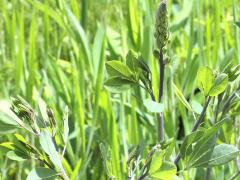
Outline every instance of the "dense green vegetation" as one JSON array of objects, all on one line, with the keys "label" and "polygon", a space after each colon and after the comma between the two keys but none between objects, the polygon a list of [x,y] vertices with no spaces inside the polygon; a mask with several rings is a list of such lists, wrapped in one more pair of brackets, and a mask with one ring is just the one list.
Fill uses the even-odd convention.
[{"label": "dense green vegetation", "polygon": [[[36,179],[36,176],[47,176],[53,179],[146,179],[224,179],[240,179],[239,143],[240,127],[240,44],[240,0],[167,0],[169,26],[165,30],[169,32],[162,45],[157,44],[154,36],[156,19],[155,15],[159,5],[159,0],[0,0],[0,155],[1,179]],[[164,82],[162,86],[159,63],[162,54],[164,63]],[[159,121],[164,118],[164,127],[159,127]],[[163,87],[163,97],[159,97],[160,88]],[[160,134],[164,128],[164,137]]]}]

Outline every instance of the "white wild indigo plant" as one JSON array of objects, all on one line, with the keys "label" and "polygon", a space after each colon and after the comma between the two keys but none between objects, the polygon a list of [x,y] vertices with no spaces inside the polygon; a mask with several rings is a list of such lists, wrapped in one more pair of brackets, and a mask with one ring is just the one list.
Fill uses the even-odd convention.
[{"label": "white wild indigo plant", "polygon": [[[211,168],[215,166],[222,165],[234,160],[238,170],[230,179],[236,179],[240,175],[238,140],[235,144],[225,139],[224,135],[230,128],[239,133],[239,119],[240,105],[239,101],[240,87],[237,80],[240,73],[240,65],[236,66],[226,62],[226,66],[219,71],[215,71],[207,66],[199,67],[196,79],[198,89],[200,90],[205,101],[200,111],[193,107],[184,96],[178,86],[171,82],[176,96],[180,101],[192,115],[195,121],[192,127],[192,132],[184,137],[180,144],[177,143],[177,136],[170,138],[166,136],[164,125],[164,83],[165,67],[169,64],[169,60],[166,55],[169,38],[169,30],[167,6],[166,0],[163,0],[160,4],[156,13],[155,31],[154,35],[156,42],[156,49],[153,53],[156,60],[159,64],[159,85],[158,92],[154,92],[153,87],[152,74],[152,70],[145,62],[142,55],[131,50],[127,54],[126,59],[122,60],[112,60],[106,62],[106,70],[108,74],[108,78],[105,82],[105,86],[113,93],[119,93],[132,88],[143,88],[151,98],[142,100],[143,103],[146,107],[146,111],[152,112],[156,120],[156,136],[157,141],[154,145],[140,143],[129,151],[126,164],[121,167],[127,167],[126,179],[159,179],[166,180],[175,178],[177,180],[181,172],[194,168],[204,167],[207,172],[206,178],[210,179]],[[66,107],[63,117],[61,121],[56,121],[52,108],[48,108],[42,100],[39,101],[37,110],[33,109],[31,105],[19,96],[13,99],[9,108],[4,105],[0,112],[1,117],[6,121],[0,123],[6,134],[11,133],[13,128],[21,129],[11,140],[0,144],[1,150],[5,152],[7,157],[12,160],[21,162],[27,160],[33,161],[34,167],[28,174],[27,180],[44,179],[61,179],[68,180],[69,178],[64,158],[64,154],[66,150],[69,138],[68,115],[68,110]],[[112,162],[110,147],[105,143],[100,143],[99,148],[101,153],[106,175],[111,179],[121,179],[112,172],[112,163],[124,163],[122,162]],[[210,115],[206,118],[206,111],[210,111]],[[239,138],[236,132],[235,139]],[[235,25],[240,26],[239,22]]]}]

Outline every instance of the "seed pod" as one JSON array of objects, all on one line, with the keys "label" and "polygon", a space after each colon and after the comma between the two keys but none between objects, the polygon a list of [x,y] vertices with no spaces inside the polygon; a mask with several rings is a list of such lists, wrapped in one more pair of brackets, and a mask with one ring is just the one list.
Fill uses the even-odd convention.
[{"label": "seed pod", "polygon": [[162,0],[156,13],[155,34],[154,32],[154,34],[156,41],[157,47],[160,49],[162,49],[166,44],[168,40],[169,35],[168,18],[167,6],[167,2],[166,0]]}]

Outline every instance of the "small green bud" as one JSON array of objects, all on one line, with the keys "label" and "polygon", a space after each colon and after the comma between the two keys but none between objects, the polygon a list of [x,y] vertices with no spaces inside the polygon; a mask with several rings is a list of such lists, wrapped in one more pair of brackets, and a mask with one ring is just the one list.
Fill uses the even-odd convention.
[{"label": "small green bud", "polygon": [[159,51],[155,49],[153,52],[154,57],[157,59],[159,59],[160,55]]},{"label": "small green bud", "polygon": [[166,0],[162,0],[156,13],[155,34],[154,32],[154,34],[156,41],[157,47],[160,49],[162,49],[166,44],[168,40],[169,34],[168,19],[167,2]]},{"label": "small green bud", "polygon": [[51,127],[54,128],[55,128],[56,124],[56,122],[53,110],[50,108],[47,109],[47,113],[50,123]]}]

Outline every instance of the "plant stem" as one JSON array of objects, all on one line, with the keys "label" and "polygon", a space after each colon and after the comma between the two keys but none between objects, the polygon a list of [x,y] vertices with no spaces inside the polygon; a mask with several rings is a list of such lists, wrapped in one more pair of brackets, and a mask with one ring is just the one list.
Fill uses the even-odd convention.
[{"label": "plant stem", "polygon": [[[164,82],[164,72],[165,66],[164,62],[162,49],[160,50],[159,61],[160,77],[159,76],[160,81],[159,88],[159,93],[158,102],[161,103],[159,102],[163,101]],[[159,112],[157,116],[158,118],[158,142],[163,142],[164,140],[164,114],[165,113],[161,112],[160,113]]]},{"label": "plant stem", "polygon": [[158,101],[161,102],[163,98],[164,81],[164,72],[165,66],[163,57],[163,53],[161,49],[160,51],[159,60],[160,78],[159,76],[160,80],[159,91],[159,94]]},{"label": "plant stem", "polygon": [[240,171],[238,172],[231,177],[230,180],[234,180],[235,179],[240,175]]},{"label": "plant stem", "polygon": [[[198,120],[198,121],[195,122],[194,127],[193,127],[191,132],[195,132],[199,126],[202,122],[204,118],[207,108],[211,99],[211,97],[208,97],[205,104],[203,109]],[[182,157],[180,153],[179,152],[175,160],[174,161],[175,165],[177,165],[181,158]]]},{"label": "plant stem", "polygon": [[206,176],[205,180],[210,180],[211,174],[211,172],[212,168],[210,167],[208,167],[206,172]]}]

